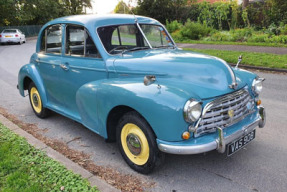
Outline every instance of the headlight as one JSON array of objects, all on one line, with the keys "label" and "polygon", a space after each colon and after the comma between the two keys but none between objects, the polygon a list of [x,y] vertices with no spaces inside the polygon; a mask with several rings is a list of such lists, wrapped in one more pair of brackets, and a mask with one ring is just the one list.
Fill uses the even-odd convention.
[{"label": "headlight", "polygon": [[184,117],[185,121],[186,121],[191,123],[196,121],[200,118],[202,110],[202,106],[201,103],[192,99],[188,100],[190,101],[187,101],[184,107]]},{"label": "headlight", "polygon": [[263,88],[263,84],[262,82],[266,79],[262,78],[257,78],[253,80],[252,87],[253,92],[258,95],[259,94],[260,94]]}]

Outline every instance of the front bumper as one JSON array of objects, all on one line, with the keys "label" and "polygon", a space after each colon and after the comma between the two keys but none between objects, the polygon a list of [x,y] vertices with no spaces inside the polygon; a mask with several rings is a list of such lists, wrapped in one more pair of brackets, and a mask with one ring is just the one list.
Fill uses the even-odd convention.
[{"label": "front bumper", "polygon": [[187,145],[173,145],[172,142],[167,143],[158,141],[158,146],[159,150],[166,153],[175,154],[197,154],[206,152],[214,150],[218,150],[218,152],[223,153],[225,152],[226,146],[229,143],[249,133],[255,129],[258,125],[261,128],[263,128],[265,124],[266,119],[266,115],[264,107],[260,106],[259,108],[258,106],[259,116],[258,114],[254,121],[244,126],[239,130],[225,137],[224,136],[224,132],[222,128],[218,127],[217,129],[218,137],[216,138],[212,141],[204,143],[199,144]]}]

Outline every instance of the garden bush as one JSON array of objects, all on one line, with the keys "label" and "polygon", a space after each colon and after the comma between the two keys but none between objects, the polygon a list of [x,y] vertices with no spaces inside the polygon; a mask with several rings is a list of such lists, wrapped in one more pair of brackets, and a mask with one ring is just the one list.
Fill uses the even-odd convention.
[{"label": "garden bush", "polygon": [[213,30],[212,28],[207,26],[207,25],[196,22],[192,22],[189,18],[187,21],[181,29],[180,32],[183,39],[187,39],[198,40],[210,34]]},{"label": "garden bush", "polygon": [[182,27],[182,24],[180,23],[176,20],[172,21],[173,22],[168,22],[168,20],[166,20],[166,27],[169,32],[172,33],[178,30]]},{"label": "garden bush", "polygon": [[283,35],[287,35],[287,24],[284,25],[283,23],[280,28],[280,34]]},{"label": "garden bush", "polygon": [[248,38],[248,40],[246,41],[250,42],[254,42],[259,43],[266,42],[266,41],[269,37],[269,35],[267,34],[258,34],[254,35],[252,37]]}]

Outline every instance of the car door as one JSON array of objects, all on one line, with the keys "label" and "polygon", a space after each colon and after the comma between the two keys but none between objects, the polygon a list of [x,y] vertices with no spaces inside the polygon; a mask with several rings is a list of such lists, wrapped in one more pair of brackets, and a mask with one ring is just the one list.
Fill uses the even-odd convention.
[{"label": "car door", "polygon": [[63,94],[58,93],[61,91],[60,82],[58,74],[59,70],[62,60],[62,26],[59,24],[56,25],[53,25],[46,28],[41,35],[41,41],[40,45],[41,45],[40,51],[36,60],[37,62],[36,68],[37,67],[41,77],[46,91],[47,99],[47,105],[54,110],[61,112],[64,104]]},{"label": "car door", "polygon": [[[105,63],[98,51],[98,50],[93,41],[87,30],[83,26],[67,24],[65,27],[65,48],[61,65],[61,69],[59,71],[59,78],[61,90],[62,98],[64,98],[67,115],[75,119],[80,121],[80,115],[78,111],[78,107],[76,101],[76,94],[80,87],[89,82],[107,78]],[[96,111],[96,105],[95,108]]]}]

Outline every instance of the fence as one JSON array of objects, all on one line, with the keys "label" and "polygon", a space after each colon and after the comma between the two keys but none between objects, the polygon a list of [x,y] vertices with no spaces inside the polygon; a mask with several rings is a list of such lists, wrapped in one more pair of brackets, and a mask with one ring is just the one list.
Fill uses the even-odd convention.
[{"label": "fence", "polygon": [[37,36],[42,26],[43,25],[28,25],[26,26],[0,26],[0,33],[5,29],[18,29],[22,31],[25,35],[26,37]]}]

